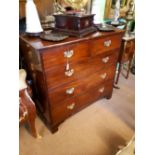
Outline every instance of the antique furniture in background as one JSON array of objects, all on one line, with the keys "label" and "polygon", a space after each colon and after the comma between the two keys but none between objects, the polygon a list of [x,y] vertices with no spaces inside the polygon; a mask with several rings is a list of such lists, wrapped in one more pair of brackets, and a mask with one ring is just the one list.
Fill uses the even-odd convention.
[{"label": "antique furniture in background", "polygon": [[[105,11],[104,18],[107,18],[112,19],[114,14],[114,9],[115,11],[114,7],[115,9],[115,4],[117,0],[106,0]],[[126,15],[126,13],[129,8],[129,4],[131,0],[121,0],[120,5],[120,17],[125,17]]]},{"label": "antique furniture in background", "polygon": [[126,64],[127,64],[126,73],[125,77],[126,79],[128,78],[132,63],[133,57],[134,57],[135,47],[135,39],[134,35],[131,35],[131,36],[127,38],[125,37],[122,38],[122,42],[121,49],[118,61],[118,71],[116,75],[116,79],[115,84],[117,84],[118,83],[120,74],[122,70],[123,65]]},{"label": "antique furniture in background", "polygon": [[[34,0],[34,2],[36,5],[39,15],[40,19],[43,19],[46,18],[44,17],[53,13],[53,1],[55,0]],[[26,0],[19,0],[19,18],[22,18],[26,16],[25,12],[25,8]]]},{"label": "antique furniture in background", "polygon": [[119,23],[118,19],[120,15],[120,0],[116,0],[116,2],[114,10],[114,15],[111,23],[114,25],[118,25]]},{"label": "antique furniture in background", "polygon": [[126,28],[126,32],[124,36],[126,37],[130,37],[130,32],[133,31],[132,28],[133,23],[135,19],[134,20],[135,16],[134,18],[134,10],[135,12],[134,8],[135,10],[134,2],[135,1],[131,0],[129,4],[129,8],[126,14],[126,17],[125,18],[127,22]]},{"label": "antique furniture in background", "polygon": [[121,70],[124,65],[125,64],[127,64],[127,69],[126,67],[127,72],[125,76],[126,80],[128,78],[132,63],[134,55],[135,49],[135,37],[134,33],[131,32],[132,28],[131,30],[131,25],[134,20],[134,2],[135,1],[131,0],[129,4],[129,8],[126,14],[126,20],[127,22],[126,27],[126,31],[124,36],[122,40],[121,52],[120,53],[118,61],[118,71],[116,75],[116,79],[115,83],[117,84],[118,82]]},{"label": "antique furniture in background", "polygon": [[66,6],[71,6],[73,9],[78,10],[84,9],[88,1],[89,0],[63,0],[64,4],[66,4]]},{"label": "antique furniture in background", "polygon": [[32,135],[36,138],[41,138],[37,132],[35,126],[36,109],[35,104],[31,98],[32,94],[31,88],[27,85],[26,80],[26,75],[27,75],[25,70],[24,69],[20,69],[19,72],[19,125],[23,124],[23,123],[27,122],[31,131]]},{"label": "antique furniture in background", "polygon": [[124,31],[116,29],[115,31],[106,33],[107,32],[96,32],[90,35],[80,38],[74,37],[70,37],[62,41],[56,42],[45,41],[35,37],[31,38],[25,35],[20,35],[20,41],[21,51],[26,63],[28,72],[33,81],[33,88],[35,92],[35,96],[37,105],[45,119],[46,123],[50,126],[52,132],[58,131],[58,125],[70,116],[74,114],[97,100],[104,97],[110,99],[112,95],[115,72],[116,68],[116,64],[118,59],[118,55],[120,50],[121,42]]},{"label": "antique furniture in background", "polygon": [[[47,17],[45,16],[49,16],[49,15],[51,16],[54,12],[54,4],[55,0],[34,0],[34,2],[36,5],[39,15],[40,19],[43,20]],[[25,6],[26,0],[19,0],[19,18],[22,18],[26,16],[25,13]],[[88,1],[88,2],[85,7],[87,13],[90,13],[91,7],[91,1]],[[64,6],[64,0],[57,0],[58,3],[62,6]]]}]

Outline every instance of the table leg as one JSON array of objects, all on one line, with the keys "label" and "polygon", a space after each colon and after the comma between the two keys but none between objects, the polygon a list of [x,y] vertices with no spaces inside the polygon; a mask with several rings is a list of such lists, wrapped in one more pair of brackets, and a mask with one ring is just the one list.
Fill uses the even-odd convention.
[{"label": "table leg", "polygon": [[130,60],[128,66],[127,74],[125,78],[128,79],[129,75],[130,69],[132,62],[132,60]]},{"label": "table leg", "polygon": [[121,70],[122,66],[122,63],[119,63],[118,72],[116,76],[116,79],[115,84],[117,84],[118,83]]}]

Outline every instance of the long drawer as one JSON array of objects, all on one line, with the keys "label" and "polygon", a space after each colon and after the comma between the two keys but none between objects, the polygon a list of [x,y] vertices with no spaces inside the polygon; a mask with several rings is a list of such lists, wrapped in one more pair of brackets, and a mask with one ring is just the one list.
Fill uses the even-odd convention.
[{"label": "long drawer", "polygon": [[60,123],[62,121],[71,115],[78,111],[87,106],[91,103],[99,99],[100,98],[104,97],[109,93],[112,91],[112,81],[111,81],[104,83],[100,85],[99,85],[91,90],[90,90],[84,94],[81,94],[83,95],[73,97],[58,104],[61,104],[55,108],[51,108],[52,114],[53,123],[56,124]]},{"label": "long drawer", "polygon": [[86,40],[85,42],[82,42],[74,44],[70,44],[65,46],[57,47],[50,49],[50,48],[43,52],[42,57],[44,68],[46,70],[48,70],[55,67],[59,65],[66,64],[67,60],[67,59],[71,62],[76,62],[82,60],[84,60],[90,57],[90,52],[89,54],[88,47],[89,45]]},{"label": "long drawer", "polygon": [[115,71],[115,66],[113,65],[108,68],[100,70],[100,71],[90,75],[89,74],[87,78],[84,78],[74,82],[72,82],[63,86],[61,86],[55,89],[50,91],[49,93],[49,97],[53,108],[60,105],[59,104],[59,103],[64,100],[68,99],[74,96],[77,96],[83,93],[84,92],[91,90],[93,90],[95,86],[101,85],[106,81],[113,79]]},{"label": "long drawer", "polygon": [[109,36],[102,38],[94,39],[96,40],[92,41],[89,47],[90,47],[90,51],[92,56],[98,55],[99,54],[104,53],[108,51],[120,48],[122,36],[122,34],[119,35]]},{"label": "long drawer", "polygon": [[70,64],[70,70],[68,71],[65,70],[65,66],[63,65],[58,68],[53,69],[47,72],[45,72],[46,77],[47,81],[47,85],[48,89],[52,89],[60,85],[71,82],[76,81],[82,78],[92,74],[94,72],[96,72],[107,67],[115,64],[117,60],[118,52],[114,52],[116,53],[110,54],[108,52],[108,56],[107,54],[102,54],[91,59],[83,61],[83,62],[78,63],[74,64]]}]

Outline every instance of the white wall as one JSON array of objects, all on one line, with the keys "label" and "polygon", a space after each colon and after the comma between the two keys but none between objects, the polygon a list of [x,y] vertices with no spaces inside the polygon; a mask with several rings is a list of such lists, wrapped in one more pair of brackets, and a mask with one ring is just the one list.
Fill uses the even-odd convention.
[{"label": "white wall", "polygon": [[104,16],[105,6],[106,0],[92,0],[92,9],[91,13],[93,14],[97,14],[94,16],[94,22],[95,24],[102,23],[103,23]]}]

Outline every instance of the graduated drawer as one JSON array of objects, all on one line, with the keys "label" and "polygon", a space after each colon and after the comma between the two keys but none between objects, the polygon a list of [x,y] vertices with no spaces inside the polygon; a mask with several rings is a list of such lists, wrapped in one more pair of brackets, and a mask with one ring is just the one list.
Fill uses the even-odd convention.
[{"label": "graduated drawer", "polygon": [[88,51],[88,44],[86,41],[82,43],[81,42],[79,43],[71,44],[63,46],[62,44],[62,46],[46,49],[47,50],[43,52],[42,57],[44,68],[46,70],[47,70],[54,67],[58,65],[66,64],[68,59],[68,62],[76,62],[78,61],[87,59],[90,55],[90,53]]},{"label": "graduated drawer", "polygon": [[107,67],[108,66],[113,65],[115,64],[117,60],[118,52],[113,52],[109,54],[111,55],[103,54],[102,54],[93,58],[89,59],[79,63],[73,64],[70,65],[70,71],[71,74],[67,74],[69,71],[66,71],[65,69],[65,65],[59,66],[59,68],[57,68],[50,70],[46,72],[45,73],[47,81],[47,85],[48,89],[51,89],[63,84],[68,83],[74,81],[76,81],[84,77],[86,77],[98,71]]},{"label": "graduated drawer", "polygon": [[71,115],[87,106],[91,103],[99,99],[100,98],[105,97],[111,93],[112,91],[112,85],[113,85],[112,81],[111,81],[104,83],[94,88],[93,89],[86,92],[79,96],[76,96],[64,101],[60,102],[58,106],[56,108],[52,108],[51,111],[54,125],[59,123]]},{"label": "graduated drawer", "polygon": [[76,96],[82,94],[84,92],[92,89],[93,90],[95,86],[101,85],[106,81],[113,79],[115,71],[115,66],[111,66],[111,67],[101,70],[100,71],[95,73],[91,75],[89,75],[85,78],[77,80],[79,81],[72,82],[63,86],[61,86],[55,89],[50,91],[49,93],[49,97],[53,107],[59,106],[59,102],[63,102],[62,101],[74,96]]},{"label": "graduated drawer", "polygon": [[115,35],[113,36],[108,36],[103,38],[99,38],[91,41],[93,42],[90,43],[90,51],[92,56],[99,55],[97,54],[105,53],[105,52],[119,48],[120,48],[122,37],[122,35]]}]

